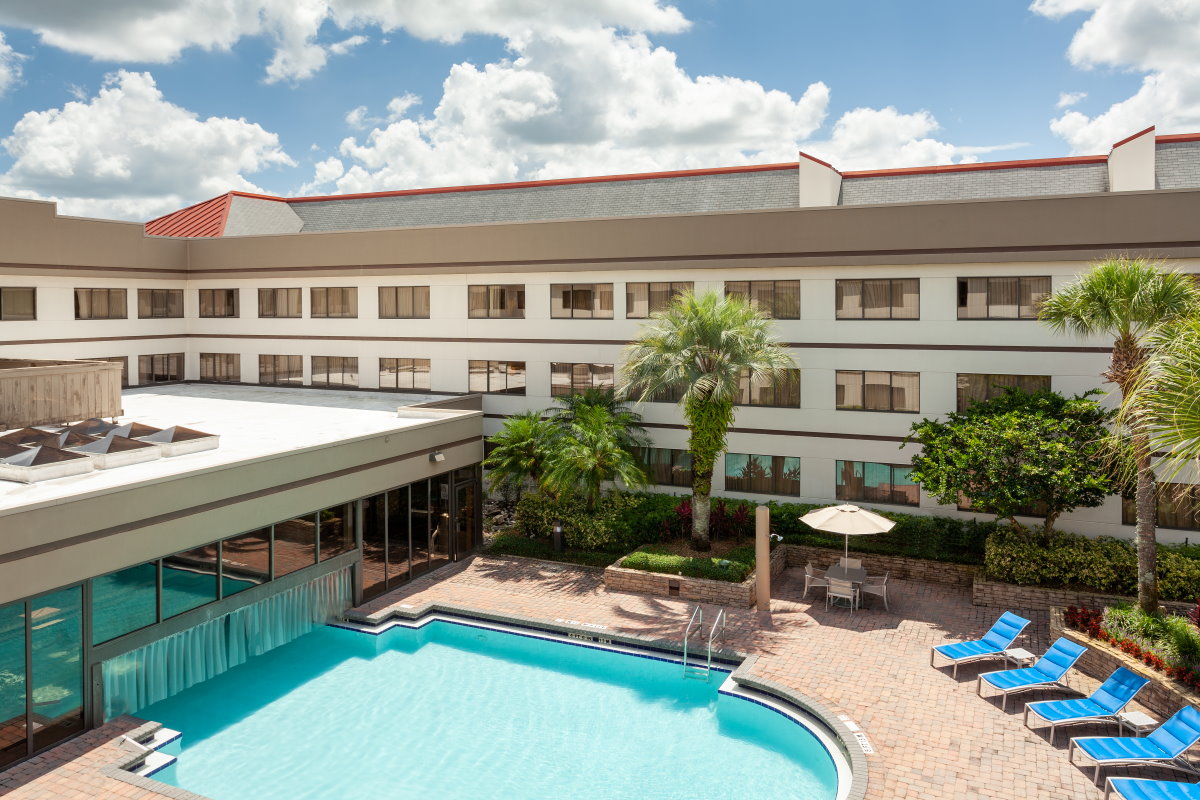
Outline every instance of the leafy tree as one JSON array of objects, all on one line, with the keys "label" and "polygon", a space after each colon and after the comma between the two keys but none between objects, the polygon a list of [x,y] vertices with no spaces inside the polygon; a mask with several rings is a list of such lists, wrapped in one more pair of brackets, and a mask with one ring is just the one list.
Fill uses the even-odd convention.
[{"label": "leafy tree", "polygon": [[943,504],[955,504],[965,497],[974,509],[1007,519],[1018,529],[1017,514],[1044,513],[1043,533],[1050,534],[1058,516],[1075,508],[1097,506],[1114,490],[1105,455],[1109,421],[1114,416],[1091,398],[1097,391],[1069,398],[1047,390],[1031,394],[1011,388],[998,398],[973,404],[965,411],[948,414],[945,421],[924,419],[914,424],[905,445],[915,438],[923,445],[922,452],[912,458],[912,479],[919,481],[927,492]]},{"label": "leafy tree", "polygon": [[484,459],[483,465],[488,471],[489,488],[495,491],[514,491],[518,500],[528,481],[540,486],[548,460],[554,451],[560,430],[551,420],[543,419],[539,412],[529,411],[514,415],[505,420],[503,429],[488,439],[495,449]]},{"label": "leafy tree", "polygon": [[580,492],[590,508],[595,508],[600,498],[602,483],[619,481],[629,488],[640,488],[646,484],[646,476],[637,458],[627,444],[630,434],[622,420],[603,406],[579,406],[564,434],[555,439],[553,452],[547,460],[542,482],[545,487],[559,496]]},{"label": "leafy tree", "polygon": [[713,468],[717,459],[726,448],[726,434],[734,418],[734,407],[744,375],[755,385],[776,385],[791,377],[785,370],[795,366],[792,358],[772,335],[773,321],[740,297],[722,297],[711,291],[698,296],[691,292],[678,295],[664,311],[655,313],[625,353],[622,377],[625,394],[645,403],[664,391],[677,394],[689,432],[689,450],[692,461],[692,545],[701,551],[710,548],[709,531],[710,498]]},{"label": "leafy tree", "polygon": [[1200,318],[1189,318],[1163,328],[1150,338],[1151,354],[1147,369],[1130,399],[1129,405],[1142,410],[1152,451],[1166,453],[1158,468],[1172,477],[1200,462]]},{"label": "leafy tree", "polygon": [[611,418],[607,424],[625,449],[632,451],[649,445],[649,439],[642,424],[642,416],[634,411],[612,390],[592,387],[580,392],[556,398],[557,406],[546,411],[562,433],[569,433],[573,424],[593,409],[600,409]]},{"label": "leafy tree", "polygon": [[1141,259],[1117,258],[1108,259],[1046,298],[1038,317],[1054,331],[1083,337],[1105,335],[1114,338],[1110,365],[1102,377],[1116,385],[1123,403],[1123,421],[1136,474],[1136,540],[1138,556],[1138,603],[1147,614],[1158,611],[1155,524],[1156,492],[1151,443],[1144,411],[1136,405],[1136,387],[1148,364],[1150,339],[1173,322],[1195,314],[1200,305],[1200,291],[1190,276],[1162,269]]}]

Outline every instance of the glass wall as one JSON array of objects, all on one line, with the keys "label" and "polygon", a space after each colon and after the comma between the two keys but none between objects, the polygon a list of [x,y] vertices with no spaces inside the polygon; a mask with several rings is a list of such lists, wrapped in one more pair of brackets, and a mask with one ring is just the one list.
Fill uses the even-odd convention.
[{"label": "glass wall", "polygon": [[25,738],[26,726],[26,691],[25,602],[17,602],[0,607],[0,768],[26,756],[29,745]]},{"label": "glass wall", "polygon": [[31,621],[29,641],[31,670],[29,683],[33,729],[33,749],[38,750],[56,743],[84,729],[82,611],[83,586],[75,586],[30,600],[30,617]]},{"label": "glass wall", "polygon": [[313,513],[274,524],[274,576],[279,577],[316,563],[317,514]]},{"label": "glass wall", "polygon": [[92,644],[99,644],[158,622],[157,561],[152,561],[92,579]]},{"label": "glass wall", "polygon": [[268,527],[224,540],[221,545],[221,576],[222,596],[226,597],[271,580],[271,528]]}]

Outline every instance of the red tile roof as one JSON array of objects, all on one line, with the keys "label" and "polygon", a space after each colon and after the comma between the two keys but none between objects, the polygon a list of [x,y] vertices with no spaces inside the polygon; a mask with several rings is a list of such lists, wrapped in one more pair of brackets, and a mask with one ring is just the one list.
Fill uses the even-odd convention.
[{"label": "red tile roof", "polygon": [[157,218],[146,223],[145,230],[147,235],[175,237],[219,237],[223,234],[234,192],[230,192]]}]

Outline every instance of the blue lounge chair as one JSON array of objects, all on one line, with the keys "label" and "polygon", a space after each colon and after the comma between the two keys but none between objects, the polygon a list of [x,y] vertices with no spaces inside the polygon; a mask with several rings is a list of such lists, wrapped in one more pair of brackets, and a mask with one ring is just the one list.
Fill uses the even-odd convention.
[{"label": "blue lounge chair", "polygon": [[1183,755],[1200,740],[1200,712],[1189,706],[1185,706],[1145,737],[1079,737],[1071,739],[1067,757],[1073,763],[1076,750],[1082,751],[1095,762],[1095,780],[1098,786],[1101,767],[1115,765],[1136,765],[1157,766],[1176,769],[1196,775],[1200,773]]},{"label": "blue lounge chair", "polygon": [[1108,778],[1103,800],[1108,800],[1114,790],[1122,800],[1200,800],[1200,784],[1193,784],[1158,780],[1127,778]]},{"label": "blue lounge chair", "polygon": [[935,646],[931,649],[930,663],[932,667],[935,654],[941,655],[953,664],[953,676],[957,677],[957,669],[960,664],[981,659],[996,658],[1003,658],[1005,650],[1009,648],[1015,640],[1030,622],[1010,612],[1005,612],[993,625],[982,639]]},{"label": "blue lounge chair", "polygon": [[1148,679],[1134,673],[1122,666],[1111,674],[1107,680],[1088,697],[1077,699],[1042,701],[1027,704],[1023,721],[1028,728],[1030,713],[1050,724],[1049,743],[1054,744],[1057,726],[1087,722],[1117,721],[1117,716],[1139,691],[1148,683]]},{"label": "blue lounge chair", "polygon": [[1006,709],[1007,696],[1011,693],[1034,689],[1057,687],[1068,688],[1061,680],[1087,648],[1061,636],[1032,667],[991,672],[980,674],[977,679],[977,692],[982,698],[982,687],[985,682],[1002,693],[1002,709]]}]

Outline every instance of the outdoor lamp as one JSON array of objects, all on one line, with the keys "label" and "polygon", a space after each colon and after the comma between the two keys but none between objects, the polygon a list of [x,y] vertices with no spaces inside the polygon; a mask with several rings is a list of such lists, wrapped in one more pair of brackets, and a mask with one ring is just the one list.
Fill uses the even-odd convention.
[{"label": "outdoor lamp", "polygon": [[429,455],[429,460],[434,463],[440,463],[445,461],[445,455],[440,451],[435,451]]},{"label": "outdoor lamp", "polygon": [[556,520],[553,524],[553,547],[555,552],[562,552],[563,548],[563,525],[561,521]]}]

